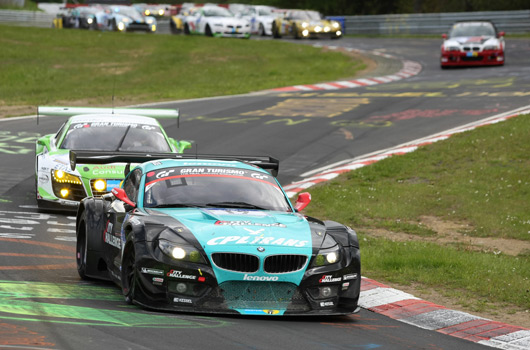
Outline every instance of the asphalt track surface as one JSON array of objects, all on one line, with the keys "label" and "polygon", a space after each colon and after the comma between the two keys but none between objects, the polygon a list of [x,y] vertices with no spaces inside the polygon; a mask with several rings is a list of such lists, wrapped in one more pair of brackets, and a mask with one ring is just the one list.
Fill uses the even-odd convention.
[{"label": "asphalt track surface", "polygon": [[[25,349],[202,349],[206,348],[227,349],[488,349],[486,346],[415,327],[366,310],[352,316],[321,318],[278,318],[232,317],[151,312],[125,305],[118,288],[106,283],[80,281],[75,268],[74,251],[75,241],[74,218],[64,213],[37,213],[34,200],[34,141],[37,136],[57,131],[63,119],[58,117],[40,118],[38,126],[35,118],[17,118],[0,121],[0,314],[0,348]],[[507,39],[506,66],[440,70],[438,63],[440,39],[370,39],[344,38],[338,41],[309,41],[301,44],[335,45],[362,50],[380,64],[366,76],[381,76],[397,73],[404,59],[419,62],[423,69],[418,75],[395,82],[345,89],[296,92],[259,92],[249,95],[158,104],[152,106],[180,108],[182,117],[179,129],[174,122],[162,122],[171,137],[194,140],[192,152],[224,154],[267,154],[281,159],[279,181],[286,185],[317,168],[397,145],[527,105],[530,88],[530,39]],[[394,55],[398,60],[369,54],[375,52]]]}]

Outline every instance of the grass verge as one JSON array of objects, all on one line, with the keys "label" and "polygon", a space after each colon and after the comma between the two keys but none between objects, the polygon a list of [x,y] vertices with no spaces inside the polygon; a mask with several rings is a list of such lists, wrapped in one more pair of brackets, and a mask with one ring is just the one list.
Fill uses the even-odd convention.
[{"label": "grass verge", "polygon": [[318,82],[353,76],[364,67],[363,63],[337,52],[324,52],[320,49],[305,45],[295,45],[284,42],[209,38],[198,36],[168,35],[152,35],[137,33],[121,33],[0,26],[0,78],[0,106],[52,104],[77,102],[83,104],[111,104],[111,95],[115,95],[116,103],[127,104],[244,93],[285,86]]},{"label": "grass verge", "polygon": [[497,124],[456,135],[447,140],[423,147],[412,153],[389,158],[343,175],[328,183],[312,189],[313,202],[306,210],[307,214],[343,222],[358,230],[361,240],[363,275],[380,280],[403,285],[417,284],[437,291],[471,310],[495,312],[507,308],[530,313],[530,175],[530,141],[530,114]]}]

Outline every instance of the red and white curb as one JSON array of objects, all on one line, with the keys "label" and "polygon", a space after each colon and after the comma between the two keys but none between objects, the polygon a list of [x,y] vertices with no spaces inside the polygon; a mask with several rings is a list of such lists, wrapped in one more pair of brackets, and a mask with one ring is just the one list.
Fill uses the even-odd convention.
[{"label": "red and white curb", "polygon": [[361,292],[359,304],[362,308],[384,315],[396,320],[425,329],[435,331],[496,348],[514,350],[530,350],[530,329],[510,325],[471,315],[464,312],[451,310],[439,305],[425,301],[407,293],[397,290],[375,281],[363,277],[361,284]]},{"label": "red and white curb", "polygon": [[[316,84],[298,85],[294,86],[271,89],[271,91],[283,92],[306,91],[336,90],[338,89],[355,88],[392,82],[418,75],[421,71],[422,67],[418,62],[407,60],[402,60],[403,68],[397,73],[379,77],[366,78],[344,81],[339,81]],[[366,51],[349,48],[345,48],[346,51],[353,52],[357,52],[363,54],[368,54],[380,56],[392,59],[398,59],[397,57],[377,51]],[[315,47],[324,47],[330,50],[335,50],[338,48],[334,46],[321,46],[315,45]]]},{"label": "red and white curb", "polygon": [[400,155],[412,152],[422,146],[446,139],[455,134],[474,129],[481,126],[497,123],[517,116],[521,114],[530,113],[530,105],[518,109],[497,115],[475,122],[436,134],[384,150],[336,163],[301,175],[304,176],[310,176],[306,178],[283,187],[289,197],[293,197],[298,193],[307,189],[319,183],[331,180],[337,177],[341,174],[347,172],[372,164],[386,158],[396,155]]}]

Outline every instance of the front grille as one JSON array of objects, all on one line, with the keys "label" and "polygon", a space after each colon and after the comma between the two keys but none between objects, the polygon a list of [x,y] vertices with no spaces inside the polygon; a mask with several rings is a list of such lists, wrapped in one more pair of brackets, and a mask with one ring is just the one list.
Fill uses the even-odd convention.
[{"label": "front grille", "polygon": [[302,311],[307,311],[310,309],[306,300],[299,291],[295,284],[284,282],[261,282],[229,281],[219,285],[222,294],[228,306],[234,309],[284,309]]},{"label": "front grille", "polygon": [[264,264],[264,271],[268,273],[285,273],[297,271],[303,268],[307,261],[307,256],[301,255],[271,255],[266,258]]},{"label": "front grille", "polygon": [[257,256],[252,255],[248,254],[230,253],[213,253],[211,257],[215,265],[222,269],[239,272],[254,272],[258,271],[259,265],[259,260]]},{"label": "front grille", "polygon": [[476,56],[474,57],[461,57],[462,61],[482,61],[483,59],[483,57],[481,56]]}]

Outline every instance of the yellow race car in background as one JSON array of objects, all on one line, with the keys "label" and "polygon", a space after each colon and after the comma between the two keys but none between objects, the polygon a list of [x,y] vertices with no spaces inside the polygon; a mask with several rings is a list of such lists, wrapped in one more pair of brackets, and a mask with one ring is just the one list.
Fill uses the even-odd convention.
[{"label": "yellow race car in background", "polygon": [[284,36],[292,36],[296,39],[307,38],[329,38],[336,39],[341,37],[343,32],[340,22],[331,20],[323,19],[319,12],[310,10],[287,10],[282,17],[279,17],[274,20],[272,30],[274,38],[280,38]]}]

